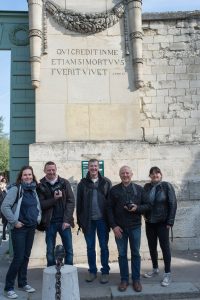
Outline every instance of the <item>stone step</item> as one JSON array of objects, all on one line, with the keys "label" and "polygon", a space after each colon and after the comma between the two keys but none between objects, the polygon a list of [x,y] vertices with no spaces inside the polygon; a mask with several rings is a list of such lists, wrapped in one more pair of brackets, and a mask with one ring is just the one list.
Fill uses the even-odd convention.
[{"label": "stone step", "polygon": [[200,299],[200,292],[199,288],[195,285],[189,282],[178,282],[174,283],[172,282],[169,287],[161,287],[160,285],[156,284],[143,284],[143,289],[141,293],[137,293],[133,290],[131,286],[129,286],[127,290],[123,293],[118,291],[116,287],[111,287],[111,291],[112,299],[123,300],[127,299],[142,300],[150,299],[157,300],[179,299]]}]

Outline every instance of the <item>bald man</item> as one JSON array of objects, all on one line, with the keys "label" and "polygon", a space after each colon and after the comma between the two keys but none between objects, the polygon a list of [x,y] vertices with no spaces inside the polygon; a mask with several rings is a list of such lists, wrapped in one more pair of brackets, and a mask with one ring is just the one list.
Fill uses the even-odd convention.
[{"label": "bald man", "polygon": [[121,182],[111,188],[108,211],[110,226],[113,230],[118,251],[118,258],[121,280],[121,281],[117,289],[122,292],[126,290],[129,284],[129,273],[127,251],[128,239],[130,244],[131,256],[132,286],[136,292],[142,292],[142,286],[140,282],[140,267],[141,263],[140,252],[141,230],[141,214],[150,209],[150,204],[147,202],[144,191],[142,187],[132,182],[133,172],[129,166],[122,166],[119,171]]}]

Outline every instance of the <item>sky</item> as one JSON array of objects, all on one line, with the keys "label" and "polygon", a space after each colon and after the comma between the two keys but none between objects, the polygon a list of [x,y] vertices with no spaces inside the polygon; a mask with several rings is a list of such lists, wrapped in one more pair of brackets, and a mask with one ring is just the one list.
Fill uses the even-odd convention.
[{"label": "sky", "polygon": [[[10,108],[10,55],[9,51],[0,51],[0,110],[0,116],[4,116],[4,132],[9,134],[9,120],[10,112],[9,114]],[[200,0],[175,0],[177,1],[171,0],[143,0],[142,8],[144,12],[155,12],[178,11],[187,11],[200,10]],[[0,0],[0,10],[10,10],[27,11],[28,9],[27,0]]]}]

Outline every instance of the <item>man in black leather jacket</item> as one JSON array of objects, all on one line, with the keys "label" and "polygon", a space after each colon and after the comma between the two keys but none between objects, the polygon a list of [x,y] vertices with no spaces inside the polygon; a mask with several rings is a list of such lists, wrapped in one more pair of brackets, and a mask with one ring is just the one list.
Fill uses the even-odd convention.
[{"label": "man in black leather jacket", "polygon": [[82,179],[78,185],[77,194],[77,222],[79,227],[83,231],[87,246],[87,252],[89,268],[88,272],[86,279],[87,282],[92,282],[97,276],[96,255],[95,246],[96,232],[98,237],[99,243],[101,250],[101,263],[102,265],[100,282],[103,284],[108,282],[108,276],[110,268],[108,264],[109,254],[108,246],[109,232],[109,227],[107,218],[107,214],[108,197],[111,186],[111,181],[107,178],[102,176],[99,172],[99,163],[97,159],[91,159],[88,164],[88,173],[86,177]]},{"label": "man in black leather jacket", "polygon": [[121,281],[117,289],[122,292],[126,290],[129,283],[129,273],[127,253],[127,245],[129,240],[131,255],[132,284],[133,288],[136,292],[141,292],[142,288],[140,281],[140,271],[141,261],[140,252],[141,230],[141,215],[150,208],[150,204],[146,200],[144,191],[142,187],[136,184],[131,181],[133,174],[131,168],[127,166],[124,166],[120,168],[119,174],[121,179],[121,183],[113,186],[110,192],[110,199],[108,209],[108,213],[110,226],[113,230],[118,250],[119,256],[118,258],[120,271]]}]

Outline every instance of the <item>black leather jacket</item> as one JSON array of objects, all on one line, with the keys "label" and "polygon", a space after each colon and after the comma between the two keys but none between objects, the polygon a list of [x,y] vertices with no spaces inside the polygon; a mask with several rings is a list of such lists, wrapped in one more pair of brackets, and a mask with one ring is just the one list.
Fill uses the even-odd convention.
[{"label": "black leather jacket", "polygon": [[52,216],[54,207],[58,204],[63,211],[63,222],[69,223],[72,227],[74,227],[74,223],[73,214],[75,206],[75,201],[74,197],[69,181],[65,179],[58,176],[58,180],[55,184],[55,185],[59,184],[59,188],[62,192],[63,195],[61,199],[57,200],[54,199],[53,193],[46,181],[45,177],[40,180],[37,191],[39,198],[42,210],[42,218],[41,222],[37,228],[37,229],[42,231],[47,229],[51,221]]},{"label": "black leather jacket", "polygon": [[[165,223],[168,225],[173,226],[175,218],[177,207],[177,202],[175,192],[173,187],[170,183],[166,182],[161,182],[156,188],[154,204],[153,202],[151,211],[146,212],[145,215],[145,221],[151,223]],[[147,193],[147,197],[149,198],[150,193],[155,184],[150,183],[147,183],[144,187],[145,192]]]},{"label": "black leather jacket", "polygon": [[[129,191],[125,191],[122,182],[112,187],[110,193],[108,210],[109,224],[112,229],[119,225],[122,228],[136,228],[141,226],[141,215],[145,213],[145,212],[151,208],[150,204],[145,196],[145,193],[142,187],[134,183],[130,183],[129,187]],[[127,192],[129,193],[133,203],[137,205],[137,208],[135,212],[130,212],[124,209],[127,200]]]}]

